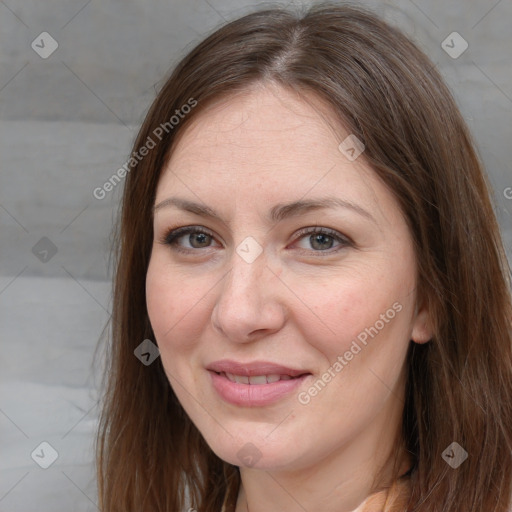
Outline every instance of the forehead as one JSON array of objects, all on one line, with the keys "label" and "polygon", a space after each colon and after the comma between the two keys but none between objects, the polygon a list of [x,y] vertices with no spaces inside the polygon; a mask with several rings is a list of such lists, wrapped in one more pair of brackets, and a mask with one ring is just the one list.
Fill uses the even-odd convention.
[{"label": "forehead", "polygon": [[[333,165],[342,163],[343,158],[338,149],[339,142],[350,133],[328,114],[328,107],[313,94],[299,94],[274,84],[266,85],[258,84],[245,91],[221,99],[198,114],[176,140],[167,167],[176,172],[186,170],[188,175],[206,173],[210,178],[243,174],[246,178],[254,174],[297,179],[309,176],[317,179],[319,173],[325,174]],[[361,159],[349,166],[361,172],[366,166]]]},{"label": "forehead", "polygon": [[327,106],[314,95],[303,96],[278,86],[257,86],[236,95],[224,98],[198,114],[179,137],[159,180],[155,204],[177,191],[185,194],[187,199],[214,206],[216,210],[228,210],[232,207],[244,213],[266,204],[270,205],[302,199],[316,198],[335,195],[346,201],[356,203],[393,223],[400,214],[395,198],[362,157],[350,161],[338,148],[341,141],[349,135],[348,131],[329,115]]}]

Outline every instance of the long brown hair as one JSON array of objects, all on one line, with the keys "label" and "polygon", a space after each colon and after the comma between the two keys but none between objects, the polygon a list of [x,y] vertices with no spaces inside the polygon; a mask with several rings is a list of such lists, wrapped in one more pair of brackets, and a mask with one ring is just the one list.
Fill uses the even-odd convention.
[{"label": "long brown hair", "polygon": [[[169,385],[159,358],[147,367],[134,356],[134,350],[144,339],[154,339],[146,308],[145,279],[153,240],[152,209],[160,174],[180,133],[212,102],[244,90],[256,82],[273,82],[302,94],[313,94],[324,102],[334,118],[365,144],[364,158],[394,194],[410,227],[418,263],[418,298],[432,312],[434,337],[426,344],[411,343],[407,359],[408,374],[401,436],[414,459],[408,506],[390,510],[426,512],[506,512],[512,492],[512,370],[510,274],[489,195],[489,188],[465,122],[435,66],[405,35],[365,10],[347,5],[317,4],[301,14],[278,8],[256,12],[222,26],[190,51],[179,63],[151,106],[134,144],[134,154],[152,141],[157,143],[127,171],[116,248],[116,269],[106,389],[97,442],[97,462],[100,509],[106,512],[182,512],[189,506],[200,512],[219,512],[225,497],[232,511],[241,481],[238,468],[216,457],[185,413]],[[441,455],[455,441],[468,453],[468,458],[454,470]],[[177,122],[169,122],[178,109],[182,114]],[[182,108],[195,102],[194,108]]]}]

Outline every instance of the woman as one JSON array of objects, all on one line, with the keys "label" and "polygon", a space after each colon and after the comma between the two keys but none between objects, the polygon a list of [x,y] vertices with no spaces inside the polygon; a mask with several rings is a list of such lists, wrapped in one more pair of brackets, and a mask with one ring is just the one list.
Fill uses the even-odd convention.
[{"label": "woman", "polygon": [[450,94],[431,62],[405,36],[363,9],[323,3],[300,15],[277,9],[258,12],[229,23],[205,39],[180,62],[154,102],[134,144],[133,167],[127,172],[120,224],[108,385],[98,438],[98,479],[102,511],[227,512],[328,511],[506,512],[510,506],[512,463],[512,374],[509,272],[483,173],[466,126]]}]

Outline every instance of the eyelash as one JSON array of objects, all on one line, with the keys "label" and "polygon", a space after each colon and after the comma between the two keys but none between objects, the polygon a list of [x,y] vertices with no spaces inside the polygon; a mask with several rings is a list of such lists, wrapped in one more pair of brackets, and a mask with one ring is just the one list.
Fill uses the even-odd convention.
[{"label": "eyelash", "polygon": [[[295,234],[300,239],[307,235],[318,234],[325,234],[341,244],[338,248],[326,250],[312,250],[298,249],[303,253],[308,253],[310,256],[312,252],[321,257],[334,254],[347,247],[354,246],[353,242],[347,237],[330,228],[309,227],[303,228]],[[204,228],[196,226],[187,226],[180,228],[167,230],[163,236],[159,241],[161,244],[170,246],[175,251],[187,254],[197,252],[202,249],[184,249],[177,244],[178,239],[188,234],[203,234],[215,239],[213,234]]]}]

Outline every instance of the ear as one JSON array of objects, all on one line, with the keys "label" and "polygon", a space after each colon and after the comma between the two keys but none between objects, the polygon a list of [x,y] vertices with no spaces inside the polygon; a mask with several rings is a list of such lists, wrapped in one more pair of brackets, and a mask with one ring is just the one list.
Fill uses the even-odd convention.
[{"label": "ear", "polygon": [[423,306],[419,309],[416,305],[415,315],[412,326],[411,338],[415,343],[422,344],[426,343],[432,339],[433,335],[430,318],[429,312],[425,306]]}]

